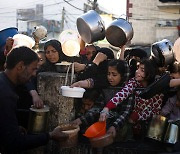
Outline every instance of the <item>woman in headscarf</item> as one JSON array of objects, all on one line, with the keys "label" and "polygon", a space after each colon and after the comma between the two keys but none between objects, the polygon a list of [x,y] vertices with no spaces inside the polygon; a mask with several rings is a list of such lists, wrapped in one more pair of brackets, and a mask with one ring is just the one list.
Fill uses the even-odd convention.
[{"label": "woman in headscarf", "polygon": [[63,61],[68,61],[68,57],[63,53],[62,49],[61,44],[58,40],[52,39],[48,41],[47,41],[44,46],[44,50],[46,58],[46,60],[45,64],[44,64],[39,68],[39,72],[56,72],[56,65],[54,64],[59,63]]}]

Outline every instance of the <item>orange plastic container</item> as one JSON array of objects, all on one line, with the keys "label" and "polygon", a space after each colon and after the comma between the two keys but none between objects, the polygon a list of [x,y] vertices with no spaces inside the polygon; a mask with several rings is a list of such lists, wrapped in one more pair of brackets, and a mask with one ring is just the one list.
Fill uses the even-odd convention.
[{"label": "orange plastic container", "polygon": [[89,138],[101,137],[102,136],[106,134],[106,122],[105,121],[103,122],[99,122],[101,121],[97,122],[93,124],[86,130],[85,134],[82,134],[85,136]]}]

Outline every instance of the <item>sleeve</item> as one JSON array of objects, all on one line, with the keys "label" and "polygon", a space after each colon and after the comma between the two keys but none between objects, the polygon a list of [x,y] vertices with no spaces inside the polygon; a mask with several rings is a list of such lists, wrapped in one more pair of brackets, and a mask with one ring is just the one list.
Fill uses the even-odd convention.
[{"label": "sleeve", "polygon": [[116,108],[116,106],[126,99],[127,99],[127,97],[131,94],[133,94],[134,90],[137,86],[137,84],[134,78],[133,78],[131,79],[130,79],[126,85],[117,93],[116,94],[107,104],[106,107],[110,109]]},{"label": "sleeve", "polygon": [[170,97],[172,98],[169,98],[163,107],[161,111],[161,114],[164,116],[168,116],[166,115],[170,114],[173,109],[175,100],[175,97]]},{"label": "sleeve", "polygon": [[163,94],[159,94],[161,95],[155,95],[152,99],[151,103],[145,107],[143,111],[138,113],[138,118],[139,116],[138,120],[146,120],[152,116],[152,115],[156,115],[160,114],[162,104],[163,98]]},{"label": "sleeve", "polygon": [[119,116],[113,123],[112,126],[114,126],[116,129],[117,130],[123,126],[125,121],[126,121],[130,114],[134,105],[134,98],[132,94],[130,97],[129,95],[129,99],[128,97],[126,108],[122,114],[120,115]]},{"label": "sleeve", "polygon": [[30,81],[25,84],[26,87],[28,91],[35,90],[37,89],[35,83],[36,85],[36,78],[32,78]]},{"label": "sleeve", "polygon": [[93,123],[98,120],[100,112],[100,109],[91,109],[91,111],[87,112],[85,115],[80,117],[80,119],[82,123],[82,125],[85,125],[86,126],[92,123]]},{"label": "sleeve", "polygon": [[85,65],[87,66],[85,67],[84,71],[80,72],[78,75],[78,80],[83,80],[94,77],[94,75],[95,77],[98,71],[98,66],[94,63],[90,63]]}]

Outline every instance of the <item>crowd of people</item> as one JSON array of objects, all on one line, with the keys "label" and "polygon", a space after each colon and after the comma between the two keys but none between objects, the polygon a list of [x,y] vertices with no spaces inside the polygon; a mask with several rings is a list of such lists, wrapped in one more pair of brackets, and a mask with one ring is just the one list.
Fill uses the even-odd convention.
[{"label": "crowd of people", "polygon": [[[79,56],[69,57],[63,53],[61,43],[56,39],[51,39],[45,42],[43,50],[36,52],[29,48],[24,46],[13,48],[13,38],[8,38],[1,54],[0,92],[1,90],[0,99],[0,153],[12,153],[34,148],[43,145],[47,144],[50,139],[57,141],[62,141],[67,139],[68,135],[63,133],[58,126],[53,131],[32,135],[26,132],[28,119],[26,117],[20,122],[16,111],[21,108],[25,109],[29,109],[32,105],[36,108],[42,108],[44,104],[37,91],[37,74],[41,72],[57,72],[57,68],[55,64],[65,61],[74,63],[74,68],[76,73],[77,79],[70,87],[81,87],[87,89],[79,103],[80,105],[76,112],[76,117],[70,123],[80,126],[79,142],[89,141],[83,135],[88,127],[96,121],[106,121],[107,127],[107,133],[112,134],[116,142],[122,141],[125,142],[129,140],[139,140],[144,138],[151,120],[152,116],[157,115],[165,116],[170,122],[179,125],[180,115],[180,63],[175,60],[170,64],[158,67],[158,63],[151,57],[148,57],[146,52],[140,48],[132,49],[127,49],[121,46],[121,54],[120,59],[115,58],[113,51],[109,48],[105,47],[99,47],[92,44],[84,46],[79,53]],[[150,94],[153,88],[152,84],[158,81],[166,73],[166,79],[162,86],[161,90],[153,89],[153,96]],[[174,147],[177,152],[179,149],[179,140]],[[149,96],[143,96],[143,91],[149,89],[145,94],[149,93]],[[19,127],[20,123],[23,127]]]}]

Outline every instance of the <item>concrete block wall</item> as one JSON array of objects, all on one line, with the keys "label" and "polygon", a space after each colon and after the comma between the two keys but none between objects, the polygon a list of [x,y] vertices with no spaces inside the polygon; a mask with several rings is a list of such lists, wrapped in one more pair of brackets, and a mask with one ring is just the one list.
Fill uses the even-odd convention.
[{"label": "concrete block wall", "polygon": [[[129,0],[129,4],[130,2],[132,4],[132,8],[129,8],[129,13],[132,13],[132,17],[129,17],[129,22],[131,22],[134,30],[134,36],[131,42],[133,44],[151,44],[157,41],[158,40],[165,38],[170,38],[171,42],[172,41],[176,40],[178,33],[176,27],[172,27],[164,29],[163,27],[158,27],[157,29],[157,24],[159,20],[164,19],[178,19],[177,14],[178,16],[177,7],[167,8],[165,8],[159,7],[159,0]],[[167,33],[163,31],[165,30],[168,32]]]}]

